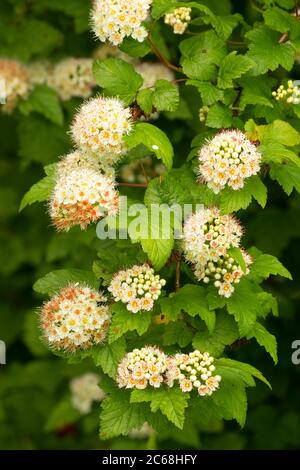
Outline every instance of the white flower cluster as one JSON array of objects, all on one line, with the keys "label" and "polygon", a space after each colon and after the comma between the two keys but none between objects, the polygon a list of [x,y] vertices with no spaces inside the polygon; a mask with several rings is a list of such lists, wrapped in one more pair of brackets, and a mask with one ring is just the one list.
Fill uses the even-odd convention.
[{"label": "white flower cluster", "polygon": [[149,14],[149,10],[153,0],[95,0],[91,16],[93,30],[96,36],[104,43],[107,39],[112,45],[117,45],[121,44],[125,37],[130,36],[140,42],[144,41],[148,34],[146,29],[142,24],[147,18]]},{"label": "white flower cluster", "polygon": [[2,89],[1,96],[1,108],[3,112],[7,113],[11,113],[14,109],[20,100],[26,98],[27,95],[30,89],[30,85],[29,78],[26,67],[17,61],[6,59],[0,59],[0,80]]},{"label": "white flower cluster", "polygon": [[238,130],[225,130],[216,135],[212,140],[202,147],[199,153],[199,173],[200,179],[205,181],[210,189],[212,189],[216,194],[227,185],[234,190],[243,189],[245,179],[257,174],[260,169],[261,156],[255,145],[248,140],[243,133]]},{"label": "white flower cluster", "polygon": [[115,177],[115,170],[110,166],[104,166],[105,162],[102,162],[99,157],[94,154],[77,150],[76,150],[60,158],[60,160],[56,166],[56,174],[57,178],[66,177],[73,171],[76,170],[88,169],[103,173],[106,176]]},{"label": "white flower cluster", "polygon": [[166,375],[167,377],[167,384],[171,387],[173,386],[175,381],[178,381],[181,389],[184,393],[189,392],[195,389],[197,390],[199,395],[202,396],[210,395],[219,388],[219,384],[221,380],[221,375],[213,375],[216,367],[213,365],[214,359],[207,351],[202,354],[199,350],[195,350],[188,354],[176,354],[175,356],[168,359],[168,366]]},{"label": "white flower cluster", "polygon": [[164,20],[165,24],[172,26],[175,34],[183,34],[187,28],[188,24],[191,20],[191,8],[185,7],[181,7],[176,9],[172,12],[165,15],[165,19]]},{"label": "white flower cluster", "polygon": [[141,389],[145,389],[148,385],[155,388],[159,388],[164,381],[164,377],[167,367],[167,357],[161,350],[156,347],[147,346],[141,349],[135,349],[131,352],[127,353],[119,365],[117,373],[117,382],[120,388],[126,387],[128,389],[134,388]]},{"label": "white flower cluster", "polygon": [[145,439],[155,433],[155,430],[147,423],[149,422],[145,422],[140,429],[133,429],[128,433],[128,437],[129,437],[133,439]]},{"label": "white flower cluster", "polygon": [[105,176],[98,172],[88,168],[79,168],[64,176],[59,177],[54,188],[50,201],[50,215],[53,222],[58,230],[67,231],[75,225],[79,225],[84,230],[90,223],[94,222],[107,215],[115,215],[118,209],[119,201],[118,194],[115,189],[115,183],[114,179]]},{"label": "white flower cluster", "polygon": [[207,284],[212,282],[221,296],[230,297],[234,291],[234,285],[240,282],[241,277],[249,272],[248,267],[251,263],[251,258],[246,252],[241,250],[245,262],[247,267],[246,273],[244,273],[241,267],[227,252],[230,247],[238,247],[242,236],[242,229],[238,222],[230,215],[221,215],[218,207],[196,212],[187,219],[184,226],[184,234],[183,249],[186,260],[192,264],[197,278]]},{"label": "white flower cluster", "polygon": [[96,84],[92,71],[93,60],[88,58],[74,58],[67,58],[57,63],[53,68],[52,72],[49,77],[48,85],[56,90],[60,98],[64,101],[68,100],[73,97],[80,97],[87,98],[91,96],[93,88]]},{"label": "white flower cluster", "polygon": [[199,109],[199,118],[200,122],[205,122],[207,117],[207,115],[209,111],[209,107],[208,106],[204,106]]},{"label": "white flower cluster", "polygon": [[131,113],[129,108],[125,108],[120,100],[113,98],[105,98],[99,97],[90,100],[83,104],[75,117],[71,127],[71,133],[73,140],[77,147],[83,150],[95,152],[102,154],[101,157],[108,164],[115,163],[125,151],[125,146],[123,140],[124,135],[129,133],[131,129]]},{"label": "white flower cluster", "polygon": [[162,64],[153,62],[141,62],[136,65],[135,70],[142,76],[143,80],[143,84],[142,88],[149,88],[154,87],[157,80],[166,80],[171,82],[175,79],[175,75],[172,71]]},{"label": "white flower cluster", "polygon": [[129,183],[136,183],[134,182],[142,183],[146,183],[148,179],[154,178],[154,177],[162,175],[166,172],[166,168],[164,164],[160,163],[155,163],[151,157],[146,157],[140,160],[134,160],[126,165],[122,165],[119,170],[119,176],[122,181]]},{"label": "white flower cluster", "polygon": [[106,299],[102,293],[83,285],[76,284],[72,284],[64,288],[42,307],[40,314],[40,323],[43,336],[50,347],[56,350],[63,350],[69,352],[73,352],[79,349],[86,349],[95,344],[101,343],[105,338],[110,322],[110,313],[107,305],[105,305]]},{"label": "white flower cluster", "polygon": [[91,373],[86,373],[78,377],[73,378],[70,383],[71,397],[71,402],[74,408],[82,414],[84,415],[90,412],[94,401],[100,402],[105,398],[105,394],[103,390],[99,387],[100,378],[97,374]]},{"label": "white flower cluster", "polygon": [[277,90],[272,92],[272,95],[275,97],[276,101],[284,101],[289,104],[299,104],[300,102],[300,87],[296,84],[294,84],[292,80],[289,80],[287,84],[287,88],[286,88],[282,85],[281,84]]},{"label": "white flower cluster", "polygon": [[51,77],[53,67],[50,61],[44,60],[37,60],[27,65],[27,70],[28,72],[31,85],[33,87],[36,85],[49,85],[49,81]]},{"label": "white flower cluster", "polygon": [[116,273],[113,278],[108,289],[112,294],[116,302],[120,301],[127,304],[127,310],[136,313],[142,311],[148,311],[152,310],[154,303],[160,296],[162,287],[166,284],[166,281],[159,276],[154,274],[154,270],[146,264],[142,265],[136,265],[129,269]]}]

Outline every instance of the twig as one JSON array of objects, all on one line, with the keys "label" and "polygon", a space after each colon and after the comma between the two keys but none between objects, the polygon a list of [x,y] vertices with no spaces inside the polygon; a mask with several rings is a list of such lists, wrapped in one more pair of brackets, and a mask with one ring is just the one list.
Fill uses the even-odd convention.
[{"label": "twig", "polygon": [[177,292],[180,288],[180,284],[181,266],[181,254],[178,252],[174,253],[174,254],[176,262],[176,266],[175,281],[175,289]]},{"label": "twig", "polygon": [[288,32],[284,32],[286,33],[283,33],[281,37],[279,38],[278,43],[281,44],[282,44],[288,41],[289,37],[289,33]]},{"label": "twig", "polygon": [[240,99],[242,91],[241,87],[240,89],[239,87],[235,100],[232,105],[231,109],[233,110],[233,116],[238,116],[238,110],[239,110],[238,106]]},{"label": "twig", "polygon": [[142,161],[141,160],[140,164],[143,174],[147,183],[149,182],[149,179],[147,173],[146,174],[145,168]]},{"label": "twig", "polygon": [[148,186],[148,184],[146,183],[123,183],[119,182],[117,183],[119,186],[130,187],[142,187],[147,188]]},{"label": "twig", "polygon": [[170,63],[161,53],[153,41],[153,40],[150,34],[149,33],[148,40],[149,42],[152,50],[154,54],[158,57],[162,64],[163,64],[167,67],[178,72],[182,72],[182,69]]}]

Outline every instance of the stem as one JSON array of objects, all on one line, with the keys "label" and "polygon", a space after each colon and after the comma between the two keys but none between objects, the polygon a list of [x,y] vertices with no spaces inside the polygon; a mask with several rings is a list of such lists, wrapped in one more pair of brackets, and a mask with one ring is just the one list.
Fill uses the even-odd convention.
[{"label": "stem", "polygon": [[182,69],[170,63],[161,53],[153,41],[153,40],[150,34],[148,36],[148,40],[150,44],[151,48],[153,52],[159,59],[161,63],[172,70],[174,70],[178,72],[182,72]]},{"label": "stem", "polygon": [[254,0],[250,0],[250,3],[253,9],[261,13],[264,13],[264,10],[260,8],[256,5]]},{"label": "stem", "polygon": [[288,32],[284,32],[286,33],[283,33],[281,37],[279,38],[278,43],[281,44],[282,44],[288,41],[289,37],[289,33]]},{"label": "stem", "polygon": [[147,185],[149,181],[148,176],[145,170],[145,168],[142,161],[141,160],[140,164],[142,171],[147,183]]},{"label": "stem", "polygon": [[242,91],[241,87],[238,91],[237,95],[233,104],[232,104],[233,116],[238,116],[238,110],[239,110],[238,106],[240,99]]},{"label": "stem", "polygon": [[181,255],[180,253],[176,253],[176,270],[175,285],[175,289],[177,292],[180,288],[180,284],[181,266]]},{"label": "stem", "polygon": [[142,187],[147,188],[148,186],[148,184],[146,183],[123,183],[119,182],[117,183],[119,186],[130,187]]}]

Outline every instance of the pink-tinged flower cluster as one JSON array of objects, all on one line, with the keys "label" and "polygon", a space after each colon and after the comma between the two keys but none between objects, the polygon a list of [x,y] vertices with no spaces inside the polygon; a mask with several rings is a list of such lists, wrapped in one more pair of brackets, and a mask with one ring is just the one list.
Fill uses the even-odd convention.
[{"label": "pink-tinged flower cluster", "polygon": [[187,7],[179,7],[172,12],[165,15],[165,19],[164,20],[165,24],[172,26],[174,34],[183,34],[188,26],[188,24],[191,20],[191,8]]},{"label": "pink-tinged flower cluster", "polygon": [[53,68],[48,81],[49,86],[55,89],[62,100],[68,100],[74,97],[80,97],[87,98],[91,96],[93,88],[96,84],[92,71],[92,66],[93,62],[92,59],[86,58],[74,58],[67,58],[57,63]]},{"label": "pink-tinged flower cluster", "polygon": [[228,253],[229,248],[239,246],[243,231],[240,225],[234,217],[230,215],[221,215],[218,208],[208,208],[190,215],[184,226],[184,233],[183,248],[185,259],[193,265],[195,276],[201,281],[207,284],[212,283],[218,290],[220,296],[230,297],[234,291],[234,285],[240,282],[241,277],[249,272],[248,267],[252,261],[250,256],[242,249],[241,252],[247,267],[245,274],[242,268]]},{"label": "pink-tinged flower cluster", "polygon": [[11,113],[14,109],[20,100],[25,99],[30,89],[29,76],[26,67],[17,61],[6,59],[0,59],[0,85],[1,83],[0,98],[1,108],[3,112],[7,113]]},{"label": "pink-tinged flower cluster", "polygon": [[167,357],[158,347],[147,346],[140,349],[135,349],[131,352],[127,353],[119,365],[117,373],[117,382],[120,388],[125,388],[130,389],[134,388],[139,389],[144,389],[148,386],[156,388],[159,388],[164,381],[167,368]]},{"label": "pink-tinged flower cluster", "polygon": [[248,140],[242,132],[238,130],[225,130],[216,135],[215,137],[200,149],[199,156],[199,173],[200,181],[206,182],[208,187],[213,190],[217,195],[226,185],[234,190],[238,190],[244,187],[245,180],[250,177],[257,174],[260,170],[261,156],[254,144]]},{"label": "pink-tinged flower cluster", "polygon": [[84,230],[90,223],[95,222],[107,215],[116,215],[119,204],[119,197],[115,187],[115,183],[113,179],[86,167],[71,171],[69,174],[58,178],[50,200],[49,211],[51,219],[58,230],[67,231],[73,226],[78,225]]},{"label": "pink-tinged flower cluster", "polygon": [[154,270],[146,264],[142,265],[136,265],[129,269],[116,273],[113,278],[108,289],[112,294],[116,302],[120,301],[127,305],[127,310],[133,313],[152,310],[154,303],[160,296],[162,287],[166,284],[165,280],[161,279],[159,275],[155,275]]},{"label": "pink-tinged flower cluster", "polygon": [[71,402],[74,408],[82,414],[87,414],[91,411],[92,405],[94,401],[102,401],[105,397],[105,393],[99,386],[100,378],[97,374],[91,373],[86,373],[78,377],[73,378],[70,383],[71,397]]},{"label": "pink-tinged flower cluster", "polygon": [[91,16],[93,30],[96,36],[103,42],[107,41],[116,46],[122,43],[125,37],[129,37],[130,36],[140,42],[144,41],[148,34],[146,28],[141,24],[147,19],[152,1],[153,0],[95,0]]},{"label": "pink-tinged flower cluster", "polygon": [[189,392],[195,389],[197,390],[199,395],[202,396],[210,395],[219,388],[219,384],[221,380],[221,375],[214,375],[215,370],[215,366],[213,365],[214,359],[208,352],[201,353],[200,351],[196,350],[188,354],[176,354],[175,356],[168,358],[167,372],[166,374],[168,387],[173,387],[175,382],[178,382],[181,389],[184,393]]},{"label": "pink-tinged flower cluster", "polygon": [[77,350],[87,349],[94,344],[102,343],[106,336],[108,328],[110,324],[110,314],[108,306],[105,304],[106,300],[102,293],[83,285],[75,284],[71,284],[63,289],[49,301],[42,306],[40,313],[40,324],[43,337],[50,347],[56,350],[62,350],[68,352],[73,352]]},{"label": "pink-tinged flower cluster", "polygon": [[132,126],[130,109],[124,107],[121,101],[115,98],[105,98],[99,97],[91,99],[82,105],[75,117],[71,127],[71,132],[72,138],[76,146],[83,150],[90,151],[101,154],[101,159],[105,160],[110,163],[116,162],[126,150],[123,137],[131,131]]}]

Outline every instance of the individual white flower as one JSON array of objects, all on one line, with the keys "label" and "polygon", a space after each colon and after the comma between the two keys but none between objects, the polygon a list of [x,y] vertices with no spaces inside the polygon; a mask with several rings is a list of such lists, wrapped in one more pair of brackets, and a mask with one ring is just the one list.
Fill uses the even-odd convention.
[{"label": "individual white flower", "polygon": [[130,36],[140,42],[144,41],[148,34],[146,28],[141,24],[147,19],[152,1],[153,0],[95,0],[93,9],[91,14],[92,28],[96,36],[103,42],[107,41],[116,46],[122,43],[125,37],[129,37]]},{"label": "individual white flower", "polygon": [[136,265],[124,271],[121,271],[115,274],[107,290],[111,292],[116,302],[121,301],[127,305],[127,310],[133,313],[152,310],[155,301],[160,296],[162,287],[166,284],[166,281],[159,276],[154,274],[154,270],[146,264],[142,265]]},{"label": "individual white flower", "polygon": [[63,289],[49,301],[44,304],[40,312],[40,323],[42,334],[49,346],[55,350],[61,350],[69,352],[73,352],[79,349],[87,349],[94,344],[101,343],[105,339],[110,322],[110,313],[107,305],[105,304],[106,300],[102,293],[83,285],[77,284],[71,284]]},{"label": "individual white flower", "polygon": [[245,179],[257,174],[260,170],[261,156],[254,144],[250,142],[242,132],[238,130],[225,130],[218,134],[200,149],[199,154],[199,179],[207,184],[207,186],[217,194],[227,185],[234,190],[241,189],[244,185]]},{"label": "individual white flower", "polygon": [[287,103],[288,104],[300,104],[300,88],[298,84],[293,82],[292,80],[289,80],[285,89],[284,85],[280,85],[277,90],[272,92],[272,94],[276,100],[277,101],[282,101]]},{"label": "individual white flower", "polygon": [[130,109],[124,107],[121,101],[115,98],[106,98],[98,97],[89,100],[82,105],[75,117],[71,127],[71,132],[72,138],[77,147],[84,150],[100,154],[102,160],[106,159],[107,164],[116,162],[126,150],[123,137],[130,132],[132,126]]},{"label": "individual white flower", "polygon": [[107,215],[115,215],[118,209],[119,203],[118,193],[115,189],[115,183],[113,179],[88,168],[79,168],[64,176],[58,178],[50,199],[49,210],[50,216],[54,224],[58,230],[67,231],[75,225],[79,225],[84,230],[90,223],[95,222]]},{"label": "individual white flower", "polygon": [[173,387],[175,382],[178,382],[183,394],[192,391],[193,389],[197,390],[200,396],[210,395],[219,388],[219,383],[221,380],[221,375],[213,375],[215,368],[213,365],[214,359],[208,352],[202,353],[198,350],[195,350],[188,354],[177,354],[168,358],[167,361],[167,366],[166,379],[168,387]]},{"label": "individual white flower", "polygon": [[14,60],[4,59],[0,59],[0,80],[2,85],[1,108],[3,112],[7,113],[11,113],[14,109],[19,101],[23,99],[27,96],[30,89],[30,85],[29,76],[26,67],[19,62]]},{"label": "individual white flower", "polygon": [[173,28],[173,32],[176,34],[183,34],[188,26],[188,24],[191,20],[191,8],[187,7],[179,7],[170,13],[166,14],[164,20],[165,24],[169,25]]},{"label": "individual white flower", "polygon": [[244,273],[241,267],[228,253],[229,248],[234,247],[239,247],[243,231],[240,225],[232,215],[221,215],[219,208],[208,208],[191,214],[185,223],[184,228],[183,250],[185,258],[193,267],[194,273],[198,280],[202,281],[206,284],[212,283],[218,290],[219,295],[229,298],[234,291],[234,284],[238,284],[242,276],[249,273],[249,266],[252,262],[251,258],[245,251],[241,249],[242,256],[246,265],[246,272]]},{"label": "individual white flower", "polygon": [[117,373],[117,383],[120,388],[132,388],[143,389],[148,386],[156,388],[160,388],[161,384],[163,383],[167,366],[167,357],[158,347],[147,346],[141,349],[135,349],[131,352],[127,353],[119,365]]},{"label": "individual white flower", "polygon": [[99,386],[100,378],[97,374],[91,373],[86,373],[78,377],[73,378],[70,383],[71,397],[71,402],[74,408],[82,414],[88,414],[91,410],[93,401],[102,401],[105,397],[105,393]]}]

